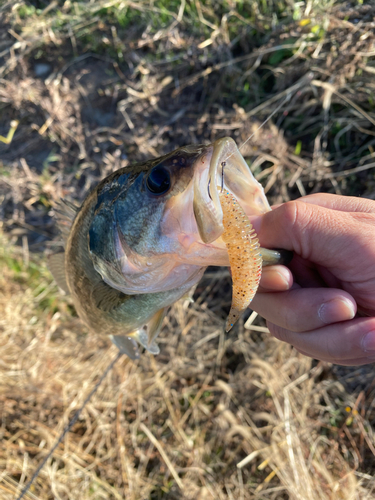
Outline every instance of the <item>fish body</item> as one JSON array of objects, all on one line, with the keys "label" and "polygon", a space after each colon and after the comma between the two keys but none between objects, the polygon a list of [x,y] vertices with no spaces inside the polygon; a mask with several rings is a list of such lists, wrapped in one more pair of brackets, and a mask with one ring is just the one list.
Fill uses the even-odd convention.
[{"label": "fish body", "polygon": [[[138,343],[156,355],[160,351],[155,341],[168,307],[186,294],[199,281],[208,265],[229,266],[228,250],[223,239],[223,213],[217,189],[220,185],[230,192],[240,204],[247,216],[265,213],[270,208],[261,186],[255,179],[233,140],[225,137],[209,145],[185,146],[159,158],[115,171],[99,183],[88,195],[76,213],[69,207],[70,215],[60,216],[60,224],[66,237],[65,253],[51,257],[50,268],[60,286],[71,294],[78,314],[90,329],[98,334],[111,336],[113,342],[133,360],[139,357]],[[262,250],[264,264],[276,263],[281,257],[277,252]]]}]

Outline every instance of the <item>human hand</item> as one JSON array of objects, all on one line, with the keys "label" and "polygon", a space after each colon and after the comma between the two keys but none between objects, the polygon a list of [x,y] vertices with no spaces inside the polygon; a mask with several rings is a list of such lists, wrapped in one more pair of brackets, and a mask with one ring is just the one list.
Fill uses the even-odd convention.
[{"label": "human hand", "polygon": [[[267,320],[267,326],[275,337],[291,344],[301,353],[322,360],[344,365],[359,365],[375,362],[375,201],[365,199],[325,194],[315,194],[281,205],[270,212],[252,221],[262,246],[269,248],[283,248],[294,251],[294,257],[289,267],[294,277],[294,284],[288,291],[279,292],[259,290],[250,306]],[[287,268],[280,268],[285,278],[285,290],[291,285],[292,277]]]}]

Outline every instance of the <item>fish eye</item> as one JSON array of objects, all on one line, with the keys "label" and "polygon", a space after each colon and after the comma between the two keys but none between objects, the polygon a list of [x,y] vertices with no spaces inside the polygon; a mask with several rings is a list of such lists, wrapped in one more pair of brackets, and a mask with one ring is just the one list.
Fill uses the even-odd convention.
[{"label": "fish eye", "polygon": [[149,191],[154,194],[158,195],[165,194],[170,188],[171,184],[170,175],[167,169],[160,165],[153,168],[148,176],[146,181],[146,185]]}]

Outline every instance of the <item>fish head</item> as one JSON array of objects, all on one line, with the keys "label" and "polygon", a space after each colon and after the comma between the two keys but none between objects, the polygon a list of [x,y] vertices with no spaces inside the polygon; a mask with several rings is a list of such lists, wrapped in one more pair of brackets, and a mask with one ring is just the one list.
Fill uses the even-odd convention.
[{"label": "fish head", "polygon": [[89,247],[94,266],[108,285],[129,294],[161,292],[178,288],[189,288],[198,281],[205,267],[209,265],[228,265],[228,254],[221,236],[224,230],[222,210],[217,190],[228,189],[236,198],[248,216],[262,214],[270,210],[263,188],[255,179],[232,138],[223,138],[209,145],[193,145],[182,147],[163,157],[132,167],[127,167],[111,174],[97,188],[97,197],[89,233]]}]

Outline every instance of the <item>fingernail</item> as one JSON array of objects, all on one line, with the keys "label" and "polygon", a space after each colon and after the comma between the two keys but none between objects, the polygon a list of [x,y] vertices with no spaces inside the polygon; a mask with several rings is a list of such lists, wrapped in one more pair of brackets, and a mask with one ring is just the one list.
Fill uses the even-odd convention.
[{"label": "fingernail", "polygon": [[280,266],[277,270],[276,273],[280,281],[285,287],[286,290],[290,288],[291,284],[290,282],[291,278],[290,271],[287,269]]},{"label": "fingernail", "polygon": [[286,290],[290,289],[292,282],[291,274],[289,270],[281,266],[272,266],[263,268],[262,273],[262,280],[261,284],[263,288],[271,290],[275,290],[279,291]]},{"label": "fingernail", "polygon": [[366,334],[365,335],[362,340],[362,347],[365,352],[371,352],[371,353],[375,351],[375,331],[371,331]]},{"label": "fingernail", "polygon": [[349,299],[343,298],[331,300],[323,304],[319,308],[318,313],[319,317],[323,323],[328,324],[346,320],[353,319],[356,313],[356,307]]}]

